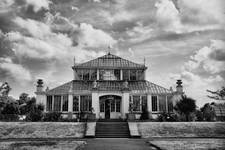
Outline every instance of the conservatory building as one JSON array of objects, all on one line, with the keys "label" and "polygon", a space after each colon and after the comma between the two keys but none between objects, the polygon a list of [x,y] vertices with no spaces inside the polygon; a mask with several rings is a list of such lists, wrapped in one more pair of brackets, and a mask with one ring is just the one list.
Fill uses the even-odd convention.
[{"label": "conservatory building", "polygon": [[74,79],[60,86],[50,89],[43,90],[43,82],[40,78],[37,83],[36,98],[38,103],[42,103],[45,107],[45,112],[56,111],[61,112],[65,115],[71,114],[75,119],[80,112],[94,113],[97,119],[108,119],[127,118],[127,114],[131,113],[136,115],[137,119],[143,111],[148,111],[149,115],[153,117],[162,112],[173,112],[173,107],[177,99],[183,94],[182,87],[182,82],[178,79],[176,91],[162,87],[146,80],[146,73],[147,67],[143,64],[138,64],[109,53],[101,57],[79,64],[74,63],[72,67],[74,75]]}]

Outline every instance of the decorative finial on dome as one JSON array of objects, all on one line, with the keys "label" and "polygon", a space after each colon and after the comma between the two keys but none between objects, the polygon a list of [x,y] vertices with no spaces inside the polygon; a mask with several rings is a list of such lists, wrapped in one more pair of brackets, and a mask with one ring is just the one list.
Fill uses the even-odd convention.
[{"label": "decorative finial on dome", "polygon": [[146,58],[144,56],[144,67],[146,63]]},{"label": "decorative finial on dome", "polygon": [[73,60],[74,62],[74,67],[76,63],[75,57],[75,55]]},{"label": "decorative finial on dome", "polygon": [[110,52],[112,48],[112,46],[113,45],[109,44],[108,49],[108,55],[112,54]]}]

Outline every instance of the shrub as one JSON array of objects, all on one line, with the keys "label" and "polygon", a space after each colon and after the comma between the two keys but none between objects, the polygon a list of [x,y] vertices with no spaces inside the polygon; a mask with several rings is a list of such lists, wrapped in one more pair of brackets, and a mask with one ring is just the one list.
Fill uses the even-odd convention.
[{"label": "shrub", "polygon": [[212,107],[209,103],[206,103],[201,109],[201,110],[203,114],[203,120],[208,121],[214,121],[215,117],[215,113]]},{"label": "shrub", "polygon": [[41,121],[43,117],[43,113],[44,107],[42,104],[33,104],[31,107],[31,108],[28,114],[27,113],[26,121],[32,121],[36,122],[37,121]]},{"label": "shrub", "polygon": [[160,122],[165,122],[166,121],[170,122],[179,121],[179,116],[176,114],[163,112],[160,114],[159,114],[156,120]]},{"label": "shrub", "polygon": [[144,109],[142,111],[141,115],[140,120],[145,120],[149,119],[149,113],[146,107],[144,107]]},{"label": "shrub", "polygon": [[203,121],[204,117],[203,119],[203,114],[200,110],[196,110],[195,115],[196,117],[196,121]]},{"label": "shrub", "polygon": [[47,121],[54,122],[59,121],[61,117],[61,112],[47,112],[49,113],[45,113],[43,120],[43,121]]}]

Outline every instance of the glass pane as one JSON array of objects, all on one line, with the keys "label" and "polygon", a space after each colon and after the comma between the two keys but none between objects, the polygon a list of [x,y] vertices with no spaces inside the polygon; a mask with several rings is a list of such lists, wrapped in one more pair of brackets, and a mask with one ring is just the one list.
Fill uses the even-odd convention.
[{"label": "glass pane", "polygon": [[160,96],[162,95],[158,96],[159,102],[159,111],[164,112],[166,112],[166,96]]},{"label": "glass pane", "polygon": [[61,111],[68,111],[68,95],[64,95],[63,98],[63,104],[62,108],[63,110]]},{"label": "glass pane", "polygon": [[123,80],[129,80],[129,70],[123,70]]},{"label": "glass pane", "polygon": [[52,96],[47,96],[47,102],[46,111],[52,111]]},{"label": "glass pane", "polygon": [[136,74],[136,70],[130,70],[130,80],[137,80]]},{"label": "glass pane", "polygon": [[105,109],[104,105],[104,101],[102,100],[100,100],[100,112],[104,112],[104,107]]},{"label": "glass pane", "polygon": [[120,100],[116,100],[116,112],[120,112]]},{"label": "glass pane", "polygon": [[83,80],[90,80],[90,70],[89,69],[85,69],[84,71],[83,69]]},{"label": "glass pane", "polygon": [[157,96],[152,96],[152,111],[158,111],[157,102]]},{"label": "glass pane", "polygon": [[120,80],[120,70],[119,69],[115,69],[114,72],[114,74],[116,78],[116,80]]},{"label": "glass pane", "polygon": [[79,69],[76,70],[78,76],[80,80],[83,80],[83,70]]},{"label": "glass pane", "polygon": [[90,71],[90,76],[91,80],[97,80],[97,70],[95,69],[96,70],[92,69]]},{"label": "glass pane", "polygon": [[167,100],[168,108],[168,112],[173,112],[173,107],[172,96],[167,96]]},{"label": "glass pane", "polygon": [[132,110],[136,111],[140,111],[140,96],[133,96],[133,105],[134,109]]},{"label": "glass pane", "polygon": [[115,112],[115,100],[111,100],[111,112]]},{"label": "glass pane", "polygon": [[87,95],[82,95],[84,96],[80,96],[80,107],[81,111],[91,111],[92,105],[92,103],[91,96]]},{"label": "glass pane", "polygon": [[54,98],[54,111],[61,111],[61,96],[59,95],[55,95]]},{"label": "glass pane", "polygon": [[137,70],[137,80],[144,80],[144,70]]},{"label": "glass pane", "polygon": [[79,111],[79,96],[73,96],[73,111]]},{"label": "glass pane", "polygon": [[142,103],[141,101],[142,107],[142,111],[145,109],[147,109],[147,96],[145,95],[141,97],[142,99]]}]

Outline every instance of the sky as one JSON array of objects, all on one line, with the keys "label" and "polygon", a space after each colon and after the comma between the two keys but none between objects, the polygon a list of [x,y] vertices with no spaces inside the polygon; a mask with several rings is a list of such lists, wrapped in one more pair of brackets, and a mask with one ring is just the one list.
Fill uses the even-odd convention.
[{"label": "sky", "polygon": [[188,0],[0,0],[0,83],[8,82],[12,88],[10,95],[16,98],[24,91],[34,97],[35,88],[37,79],[41,78],[50,89],[73,79],[73,73],[71,68],[74,56],[77,63],[81,63],[98,57],[104,55],[109,51],[108,46],[112,47],[110,51],[111,53],[134,62],[143,64],[145,58],[148,69],[146,76],[147,80],[167,88],[173,87],[175,89],[177,79],[182,79],[185,93],[189,97],[194,98],[199,106],[211,101],[207,96],[206,89],[216,90],[225,85],[225,0],[196,0],[192,1]]}]

